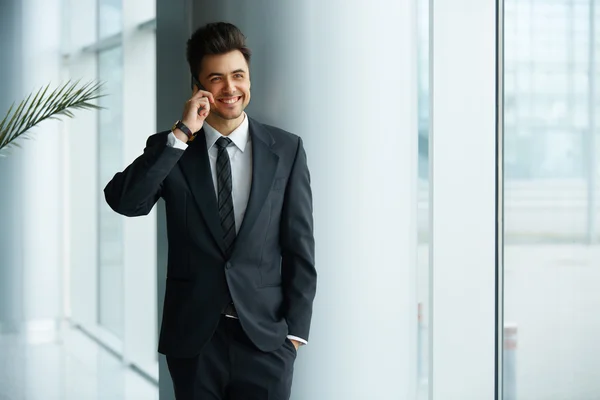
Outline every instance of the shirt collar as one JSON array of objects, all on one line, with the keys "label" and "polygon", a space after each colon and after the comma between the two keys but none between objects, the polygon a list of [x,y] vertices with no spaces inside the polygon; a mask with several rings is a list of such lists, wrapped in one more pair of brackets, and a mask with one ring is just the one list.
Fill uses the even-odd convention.
[{"label": "shirt collar", "polygon": [[[244,119],[238,128],[237,128],[228,136],[237,147],[243,152],[249,140],[249,128],[248,117],[244,112]],[[216,143],[219,138],[223,135],[205,121],[204,124],[204,128],[207,146],[207,149],[210,150]]]}]

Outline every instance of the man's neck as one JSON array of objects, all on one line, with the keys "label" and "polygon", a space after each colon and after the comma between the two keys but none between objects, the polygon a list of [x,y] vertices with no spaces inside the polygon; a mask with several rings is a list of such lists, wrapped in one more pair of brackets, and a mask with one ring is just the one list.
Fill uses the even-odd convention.
[{"label": "man's neck", "polygon": [[206,118],[206,122],[216,130],[223,135],[227,136],[240,126],[244,120],[245,116],[243,112],[238,119],[231,120],[227,120],[215,115],[211,114]]}]

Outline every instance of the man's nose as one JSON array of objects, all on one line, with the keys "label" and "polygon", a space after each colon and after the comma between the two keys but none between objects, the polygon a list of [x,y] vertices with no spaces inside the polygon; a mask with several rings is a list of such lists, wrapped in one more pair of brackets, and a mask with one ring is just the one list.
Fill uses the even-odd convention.
[{"label": "man's nose", "polygon": [[235,91],[235,86],[233,80],[229,79],[227,79],[225,83],[224,91],[227,93],[234,93]]}]

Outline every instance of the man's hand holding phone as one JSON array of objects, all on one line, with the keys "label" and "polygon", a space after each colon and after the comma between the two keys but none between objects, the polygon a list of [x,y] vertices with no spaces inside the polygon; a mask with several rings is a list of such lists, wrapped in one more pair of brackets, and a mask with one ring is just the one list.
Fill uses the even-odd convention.
[{"label": "man's hand holding phone", "polygon": [[[210,112],[210,104],[215,102],[213,95],[208,91],[199,89],[197,85],[194,85],[194,89],[192,97],[185,103],[181,121],[194,133],[199,131],[202,127],[205,120]],[[188,142],[188,138],[186,134],[178,129],[174,132],[177,138],[184,142]]]}]

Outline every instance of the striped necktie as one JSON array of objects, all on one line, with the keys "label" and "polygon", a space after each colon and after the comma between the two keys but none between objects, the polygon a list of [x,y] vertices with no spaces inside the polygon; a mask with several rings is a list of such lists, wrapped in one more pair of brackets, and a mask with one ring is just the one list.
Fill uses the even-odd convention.
[{"label": "striped necktie", "polygon": [[232,143],[231,139],[224,137],[220,137],[216,143],[218,147],[217,166],[217,170],[218,204],[220,220],[224,236],[223,236],[226,246],[226,254],[230,256],[236,236],[235,218],[233,206],[232,191],[232,178],[230,160],[229,155],[226,148]]}]

